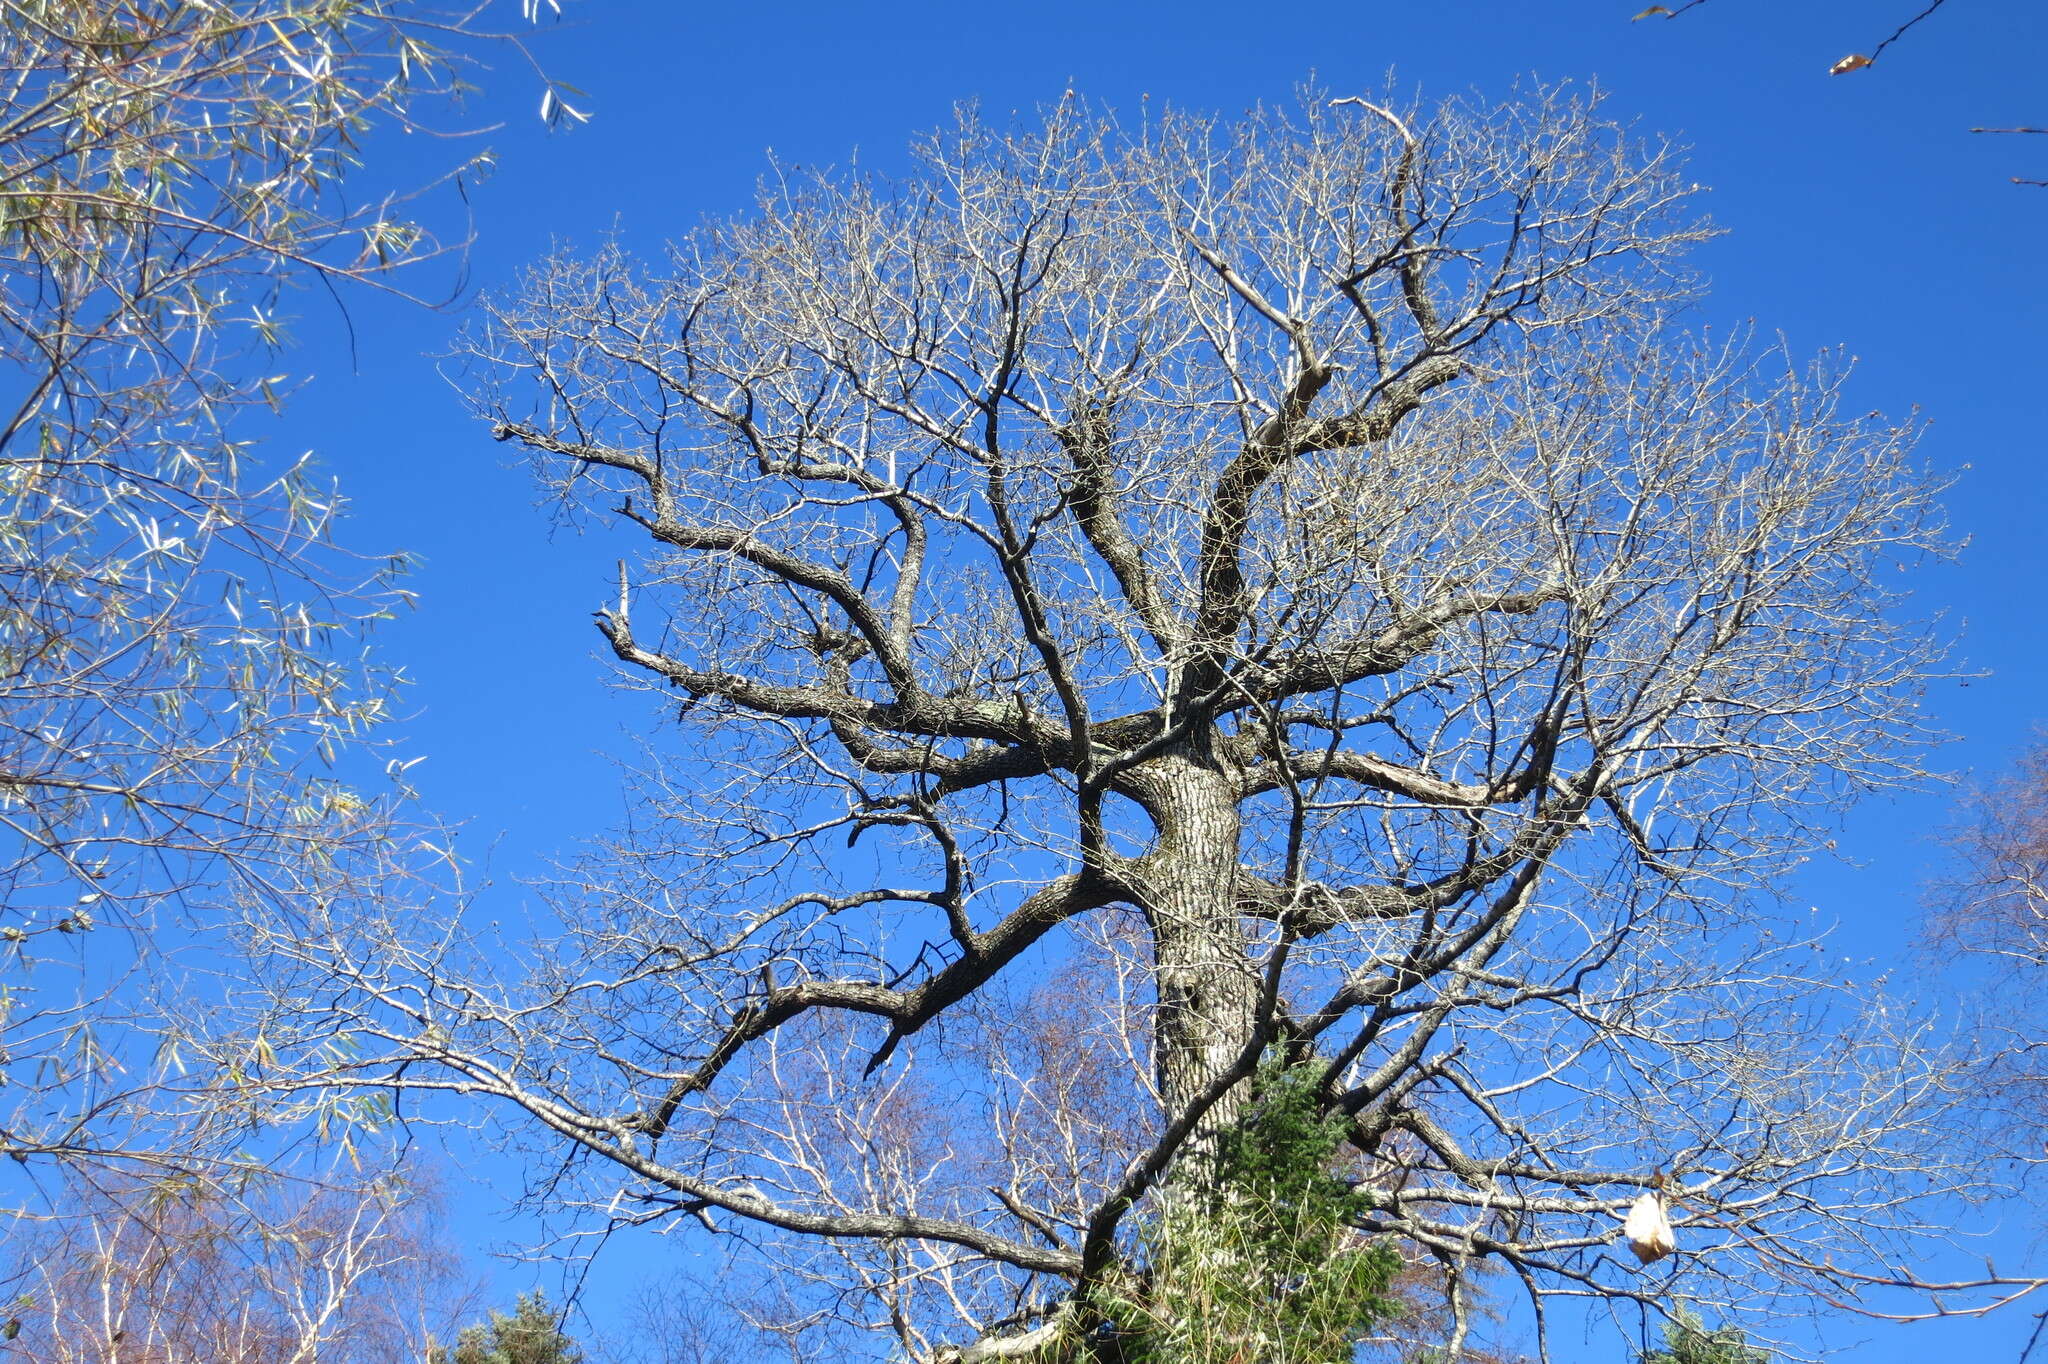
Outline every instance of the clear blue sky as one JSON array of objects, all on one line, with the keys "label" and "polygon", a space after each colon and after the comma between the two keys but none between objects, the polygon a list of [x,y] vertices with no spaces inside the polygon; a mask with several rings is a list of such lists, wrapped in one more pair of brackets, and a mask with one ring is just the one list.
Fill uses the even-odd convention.
[{"label": "clear blue sky", "polygon": [[[588,245],[612,228],[646,249],[701,216],[743,209],[769,149],[788,161],[901,166],[906,138],[971,98],[993,114],[1032,107],[1068,87],[1121,107],[1143,97],[1232,112],[1314,75],[1338,93],[1397,82],[1435,96],[1469,88],[1500,95],[1518,78],[1597,80],[1617,115],[1686,143],[1724,236],[1698,257],[1714,282],[1705,320],[1784,332],[1796,351],[1837,345],[1860,358],[1855,391],[1869,407],[1927,417],[1926,459],[1961,476],[1948,504],[1965,554],[1921,576],[1918,604],[1961,622],[1967,659],[1991,675],[1931,694],[1937,721],[1963,737],[1946,755],[1951,768],[1995,769],[2048,715],[2040,415],[2048,308],[2048,189],[2012,186],[2010,175],[2048,178],[2048,137],[1972,137],[1970,126],[2048,122],[2048,7],[2039,0],[1956,0],[1898,42],[1874,69],[1829,79],[1829,63],[1872,45],[1922,7],[1922,0],[1711,0],[1675,22],[1628,20],[1641,0],[1467,0],[1463,3],[1049,3],[1014,7],[888,2],[710,7],[659,0],[579,0],[532,44],[549,71],[585,89],[593,122],[565,136],[538,130],[531,76],[504,62],[474,114],[495,122],[499,171],[471,195],[476,235],[470,278],[486,288],[560,240]],[[331,309],[307,295],[302,327],[315,380],[288,417],[280,449],[315,448],[355,501],[351,546],[418,552],[421,610],[383,632],[380,648],[415,676],[407,743],[428,802],[472,826],[471,853],[496,839],[495,870],[514,875],[613,820],[621,798],[609,759],[638,708],[608,696],[588,612],[601,601],[614,545],[551,531],[522,473],[470,422],[431,365],[460,318],[355,300],[356,358],[332,343]],[[1852,815],[1843,849],[1861,866],[1818,870],[1795,894],[1838,922],[1846,955],[1894,961],[1912,938],[1918,884],[1938,856],[1924,835],[1947,816],[1948,800],[1933,794],[1863,807]],[[2013,1360],[2031,1324],[2029,1306],[1991,1323],[1831,1330],[1857,1361],[1918,1360],[1940,1352]],[[380,146],[385,171],[425,171],[456,154],[448,143],[415,137]],[[598,1271],[615,1285],[638,1275],[643,1249],[617,1247]],[[1602,1342],[1585,1359],[1620,1359],[1619,1347]]]}]

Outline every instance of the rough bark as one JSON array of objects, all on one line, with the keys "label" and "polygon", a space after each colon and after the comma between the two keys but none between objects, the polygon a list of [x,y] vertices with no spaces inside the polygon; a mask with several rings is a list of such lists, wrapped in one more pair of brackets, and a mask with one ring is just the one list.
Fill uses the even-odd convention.
[{"label": "rough bark", "polygon": [[[1168,1112],[1184,1112],[1221,1075],[1237,1065],[1259,1026],[1261,983],[1242,924],[1235,888],[1240,859],[1239,777],[1218,761],[1214,744],[1183,743],[1134,770],[1126,780],[1157,825],[1154,847],[1126,873],[1151,934],[1159,1014],[1155,1036],[1160,1087]],[[1218,1104],[1211,1123],[1228,1120],[1229,1105]]]}]

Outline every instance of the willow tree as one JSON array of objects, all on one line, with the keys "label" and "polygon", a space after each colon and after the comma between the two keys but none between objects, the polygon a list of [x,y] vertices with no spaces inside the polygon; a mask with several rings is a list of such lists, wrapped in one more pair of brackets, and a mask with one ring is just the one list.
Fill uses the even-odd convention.
[{"label": "willow tree", "polygon": [[[476,409],[572,515],[633,547],[595,620],[604,648],[677,722],[654,738],[631,827],[563,871],[544,942],[486,945],[383,896],[312,923],[258,922],[264,951],[297,964],[263,1026],[322,1044],[286,1080],[331,1095],[388,1087],[482,1097],[565,1163],[538,1190],[628,1221],[696,1217],[769,1249],[793,1321],[877,1329],[912,1353],[1015,1354],[1080,1338],[1095,1287],[1145,1292],[1140,1218],[1199,1173],[1269,1049],[1319,1061],[1318,1103],[1342,1117],[1369,1209],[1353,1229],[1442,1267],[1506,1266],[1532,1294],[1653,1301],[1675,1273],[1695,1301],[1852,1299],[1913,1276],[1888,1258],[1918,1227],[1915,1198],[1968,1182],[1941,1146],[1939,1058],[1839,1001],[1803,937],[1774,931],[1760,889],[1793,864],[1846,795],[1914,777],[1924,636],[1896,617],[1891,573],[1936,536],[1907,430],[1837,410],[1841,374],[1682,328],[1685,250],[1705,236],[1673,157],[1554,92],[1495,108],[1457,101],[1426,112],[1321,96],[1228,123],[1178,112],[1124,125],[1068,96],[1037,126],[1005,132],[971,116],[920,143],[908,178],[779,169],[749,215],[706,223],[651,266],[614,247],[544,261],[494,304],[466,350]],[[1652,1273],[1613,1253],[1623,1212],[1650,1186],[1668,1188],[1682,1252]]]},{"label": "willow tree", "polygon": [[273,411],[292,387],[281,371],[294,289],[405,288],[400,272],[459,246],[428,235],[408,194],[358,178],[362,141],[378,128],[405,127],[455,96],[487,35],[479,10],[380,0],[0,0],[0,1078],[0,1151],[40,1170],[53,1162],[148,1162],[193,1155],[192,1106],[153,1103],[152,1090],[179,1071],[158,1048],[164,1011],[154,944],[169,915],[181,944],[226,895],[275,890],[279,869],[314,863],[370,833],[369,803],[317,767],[385,718],[388,677],[363,661],[357,627],[401,600],[385,564],[339,553],[329,540],[338,494],[306,464],[259,451],[247,414]]}]

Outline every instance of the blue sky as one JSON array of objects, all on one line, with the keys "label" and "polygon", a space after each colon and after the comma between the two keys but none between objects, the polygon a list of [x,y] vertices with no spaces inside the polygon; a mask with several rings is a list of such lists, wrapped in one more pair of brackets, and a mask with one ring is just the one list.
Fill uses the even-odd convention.
[{"label": "blue sky", "polygon": [[[1714,284],[1702,318],[1718,328],[1751,320],[1801,352],[1836,346],[1857,357],[1858,402],[1929,421],[1924,457],[1959,477],[1948,503],[1963,554],[1920,575],[1917,606],[1959,623],[1966,660],[1989,675],[1931,692],[1936,722],[1959,735],[1946,766],[1995,770],[2048,715],[2041,693],[2048,639],[2038,585],[2048,578],[2038,400],[2048,323],[2048,190],[2011,185],[2010,175],[2048,178],[2048,138],[1972,136],[1970,126],[2048,123],[2048,7],[2035,0],[1954,0],[1862,72],[1830,79],[1828,65],[1877,41],[1923,6],[1919,0],[1710,0],[1676,21],[1629,22],[1634,0],[1473,0],[1452,4],[1056,3],[1004,8],[931,3],[705,6],[650,0],[578,0],[531,44],[546,68],[585,90],[593,121],[565,135],[540,131],[532,76],[505,60],[468,118],[496,123],[497,173],[473,191],[472,283],[488,288],[557,242],[590,245],[610,230],[646,250],[701,217],[743,209],[769,150],[789,162],[902,166],[905,140],[969,98],[997,116],[1075,90],[1117,107],[1146,98],[1226,111],[1286,95],[1309,74],[1338,93],[1381,87],[1503,95],[1518,79],[1597,81],[1615,115],[1686,144],[1723,236],[1697,256]],[[612,821],[621,806],[612,760],[640,707],[609,694],[588,613],[602,600],[615,545],[551,528],[524,476],[472,421],[432,365],[462,319],[359,296],[350,303],[356,352],[340,347],[330,305],[303,295],[301,366],[315,378],[274,437],[279,454],[314,448],[354,501],[350,547],[418,553],[419,612],[384,629],[378,646],[413,675],[405,743],[427,802],[471,827],[470,850],[508,880]],[[1908,945],[1948,798],[1932,793],[1866,805],[1850,815],[1842,849],[1855,865],[1818,869],[1791,893],[1839,923],[1844,955],[1889,963]],[[2015,1357],[2033,1321],[2022,1308],[1997,1321],[1831,1331],[1858,1361],[1918,1360],[1938,1350]],[[402,177],[446,165],[462,146],[417,136],[375,146],[380,174]],[[640,1248],[616,1248],[598,1274],[619,1285],[643,1272]],[[485,1235],[517,1236],[515,1225],[464,1219]],[[1602,1342],[1585,1359],[1621,1359],[1620,1346]]]}]

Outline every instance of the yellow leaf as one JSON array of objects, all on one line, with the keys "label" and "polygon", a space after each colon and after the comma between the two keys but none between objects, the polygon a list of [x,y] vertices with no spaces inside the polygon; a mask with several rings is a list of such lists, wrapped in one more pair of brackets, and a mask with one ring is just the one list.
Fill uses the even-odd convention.
[{"label": "yellow leaf", "polygon": [[1872,64],[1872,58],[1858,53],[1852,53],[1839,60],[1829,68],[1829,75],[1839,75],[1865,68]]}]

